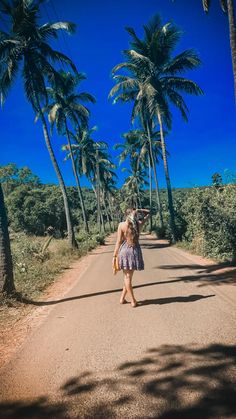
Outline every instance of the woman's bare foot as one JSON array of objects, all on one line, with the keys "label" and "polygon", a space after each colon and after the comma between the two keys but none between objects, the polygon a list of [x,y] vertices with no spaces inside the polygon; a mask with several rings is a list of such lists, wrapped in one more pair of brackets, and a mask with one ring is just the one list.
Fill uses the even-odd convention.
[{"label": "woman's bare foot", "polygon": [[135,299],[134,301],[131,301],[131,305],[133,309],[134,308],[137,307],[138,303]]},{"label": "woman's bare foot", "polygon": [[128,303],[126,299],[121,299],[120,302],[120,304],[124,304]]}]

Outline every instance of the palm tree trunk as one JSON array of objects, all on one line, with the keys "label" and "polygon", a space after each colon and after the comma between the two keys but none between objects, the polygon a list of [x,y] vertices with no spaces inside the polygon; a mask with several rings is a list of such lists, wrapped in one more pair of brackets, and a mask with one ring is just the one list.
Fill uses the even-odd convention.
[{"label": "palm tree trunk", "polygon": [[139,187],[138,184],[138,179],[137,182],[137,199],[138,205],[141,209],[142,207],[141,200]]},{"label": "palm tree trunk", "polygon": [[110,218],[108,211],[108,209],[106,205],[105,198],[105,194],[103,190],[103,205],[106,215],[109,226],[110,231],[112,231],[112,228]]},{"label": "palm tree trunk", "polygon": [[167,159],[165,142],[163,128],[162,120],[160,111],[158,110],[157,114],[160,127],[161,144],[162,148],[162,152],[164,167],[166,182],[167,186],[168,204],[170,219],[170,226],[173,238],[174,243],[177,239],[176,234],[176,229],[174,215],[174,211],[172,193],[170,178],[169,174],[168,163]]},{"label": "palm tree trunk", "polygon": [[150,153],[151,163],[153,167],[154,177],[156,188],[156,196],[159,213],[160,223],[160,227],[163,228],[163,224],[162,207],[160,197],[159,187],[158,182],[156,170],[156,166],[153,154],[152,143],[151,135],[150,130],[149,124],[147,121],[147,132],[149,141],[150,149]]},{"label": "palm tree trunk", "polygon": [[228,15],[229,24],[230,42],[232,58],[233,71],[234,79],[234,83],[235,101],[236,99],[236,25],[234,7],[234,2],[233,0],[229,0],[227,1]]},{"label": "palm tree trunk", "polygon": [[115,230],[114,217],[111,203],[110,194],[108,191],[108,198],[107,198],[109,209],[111,219],[112,225],[112,231],[114,231]]},{"label": "palm tree trunk", "polygon": [[84,202],[81,188],[79,179],[76,168],[74,158],[72,149],[71,144],[70,136],[67,124],[67,121],[65,120],[66,133],[67,137],[68,145],[70,153],[71,158],[72,166],[73,171],[76,182],[77,188],[81,206],[84,224],[85,231],[88,233],[89,233],[88,221],[87,220]]},{"label": "palm tree trunk", "polygon": [[100,234],[101,232],[101,215],[100,198],[100,180],[99,163],[99,156],[98,149],[96,149],[96,180],[97,198],[97,220],[98,230]]},{"label": "palm tree trunk", "polygon": [[[97,204],[98,214],[97,212],[97,222],[99,233],[101,233],[101,225],[103,229],[103,232],[105,232],[104,224],[104,220],[103,215],[101,211],[101,203],[99,198],[98,200],[98,191],[95,187],[91,179],[90,180],[92,187],[94,193],[96,198]],[[99,213],[99,218],[98,220],[98,215]],[[99,189],[100,191],[100,186]],[[99,210],[98,208],[99,206]],[[99,194],[100,196],[100,193]]]},{"label": "palm tree trunk", "polygon": [[151,233],[153,228],[152,219],[152,174],[151,169],[150,154],[148,157],[148,162],[149,178],[149,200],[150,216],[150,231]]},{"label": "palm tree trunk", "polygon": [[94,192],[94,193],[97,201],[97,194],[96,189],[91,179],[90,180],[91,184],[93,192]]},{"label": "palm tree trunk", "polygon": [[0,293],[4,292],[8,295],[12,294],[15,290],[14,282],[13,269],[12,257],[11,252],[9,235],[7,217],[4,203],[4,199],[1,184],[0,182]]},{"label": "palm tree trunk", "polygon": [[[102,228],[102,232],[105,233],[106,230],[105,225],[104,216],[102,211],[100,211],[100,214],[101,218],[100,219]],[[100,207],[101,209],[101,206]]]},{"label": "palm tree trunk", "polygon": [[39,102],[38,98],[36,98],[41,121],[42,121],[43,129],[44,136],[46,144],[52,163],[58,179],[62,194],[64,203],[65,213],[67,226],[68,238],[69,244],[71,248],[77,248],[77,242],[76,242],[73,228],[72,223],[67,194],[66,189],[62,175],[53,151],[49,135],[47,126],[46,121]]}]

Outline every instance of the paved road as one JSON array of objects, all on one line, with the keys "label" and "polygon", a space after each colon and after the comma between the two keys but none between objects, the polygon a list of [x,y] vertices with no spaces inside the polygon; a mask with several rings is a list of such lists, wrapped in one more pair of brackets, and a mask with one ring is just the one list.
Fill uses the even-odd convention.
[{"label": "paved road", "polygon": [[28,338],[22,347],[0,372],[0,418],[105,418],[147,418],[176,419],[235,418],[236,387],[234,383],[236,359],[235,332],[236,311],[235,278],[223,274],[216,277],[214,271],[216,267],[199,266],[199,259],[175,248],[168,247],[165,243],[155,240],[150,236],[142,236],[141,241],[146,267],[145,271],[135,273],[134,281],[136,298],[141,302],[139,307],[131,308],[130,304],[118,305],[122,279],[121,272],[115,278],[111,273],[111,260],[114,242],[102,247],[102,253],[95,251],[90,257],[89,266],[66,296],[59,301],[49,304],[51,311],[40,325]]}]

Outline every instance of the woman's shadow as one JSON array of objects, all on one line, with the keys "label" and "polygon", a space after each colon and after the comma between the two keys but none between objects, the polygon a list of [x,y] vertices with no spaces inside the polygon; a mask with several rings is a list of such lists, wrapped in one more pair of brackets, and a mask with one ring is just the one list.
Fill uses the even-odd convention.
[{"label": "woman's shadow", "polygon": [[153,299],[141,300],[138,305],[141,306],[155,304],[161,305],[164,304],[176,303],[181,302],[179,303],[188,302],[194,302],[203,299],[212,297],[216,296],[214,294],[210,295],[202,295],[196,294],[198,295],[180,296],[170,297]]}]

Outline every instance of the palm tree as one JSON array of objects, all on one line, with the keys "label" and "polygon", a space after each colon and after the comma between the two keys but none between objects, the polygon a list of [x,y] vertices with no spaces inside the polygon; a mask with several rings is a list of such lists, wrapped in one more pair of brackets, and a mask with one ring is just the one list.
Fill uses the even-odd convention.
[{"label": "palm tree", "polygon": [[[230,41],[232,60],[233,72],[234,78],[234,82],[235,100],[236,98],[236,24],[235,17],[234,4],[234,0],[220,0],[220,4],[223,11],[224,12],[228,14],[229,28]],[[202,0],[203,7],[206,14],[209,10],[211,4],[210,0]]]},{"label": "palm tree", "polygon": [[[83,126],[79,126],[77,129],[75,134],[71,133],[73,140],[71,147],[74,158],[76,169],[79,176],[85,175],[93,186],[94,171],[96,166],[96,159],[94,145],[94,141],[91,136],[97,129],[96,125],[93,128],[89,129]],[[68,146],[63,146],[63,150],[68,150]],[[70,157],[69,153],[66,158]]]},{"label": "palm tree", "polygon": [[137,170],[137,166],[135,169],[134,166],[132,170],[127,170],[129,174],[130,175],[126,178],[122,189],[125,191],[125,199],[128,204],[129,202],[129,206],[133,206],[137,208],[142,207],[141,200],[141,195],[142,187],[148,184],[148,183],[145,179],[146,175],[145,171],[141,170]]},{"label": "palm tree", "polygon": [[85,175],[90,182],[97,201],[97,209],[98,229],[101,230],[101,220],[103,225],[104,225],[103,215],[101,211],[100,193],[102,188],[107,188],[107,182],[113,183],[112,179],[116,176],[113,170],[115,167],[111,161],[110,157],[107,152],[108,146],[106,142],[100,141],[94,141],[92,138],[93,133],[98,129],[95,125],[91,130],[83,126],[79,126],[75,135],[72,134],[74,142],[71,145],[71,149],[74,156],[75,166],[79,176]]},{"label": "palm tree", "polygon": [[48,93],[51,103],[45,107],[45,111],[48,112],[48,117],[53,129],[55,124],[59,135],[66,135],[67,139],[69,154],[72,163],[72,167],[76,182],[81,206],[85,229],[87,233],[89,230],[85,208],[79,177],[77,173],[71,146],[71,137],[68,125],[69,120],[75,129],[80,124],[86,127],[90,113],[89,111],[81,102],[88,102],[95,103],[94,97],[88,93],[84,92],[77,94],[74,90],[80,82],[86,78],[83,74],[79,73],[74,76],[69,72],[60,71],[61,78],[60,83],[56,82],[53,82],[51,87],[47,88]]},{"label": "palm tree", "polygon": [[[159,157],[161,157],[161,153],[160,148],[161,148],[160,135],[159,131],[155,132],[152,132],[151,143],[147,132],[143,129],[133,129],[122,135],[126,142],[121,144],[116,144],[114,148],[117,149],[119,148],[123,150],[119,156],[120,164],[130,155],[131,162],[135,157],[137,160],[137,169],[139,170],[140,164],[142,168],[148,168],[149,184],[149,197],[150,219],[150,231],[152,231],[152,178],[151,169],[153,169],[153,163],[151,159],[151,155],[150,150],[152,147],[152,154],[154,158],[154,167],[158,162]],[[157,203],[158,207],[160,201],[159,188],[156,188]],[[154,178],[158,177],[156,171],[154,171]],[[161,213],[161,222],[162,220],[162,211]]]},{"label": "palm tree", "polygon": [[15,290],[13,274],[13,268],[9,237],[7,217],[4,203],[4,199],[1,184],[0,182],[0,292],[6,292],[8,295],[13,293]]},{"label": "palm tree", "polygon": [[[139,69],[135,67],[132,63],[123,63],[116,66],[113,70],[113,75],[120,68],[127,66],[126,68],[134,73],[133,77],[127,76],[114,75],[114,79],[118,82],[117,85],[112,88],[109,95],[111,97],[118,93],[118,94],[113,103],[120,101],[125,102],[130,100],[134,100],[134,104],[131,121],[134,122],[135,117],[139,116],[140,122],[147,134],[149,144],[150,160],[150,165],[153,169],[156,188],[156,195],[159,215],[160,221],[160,227],[163,228],[162,204],[161,204],[159,188],[157,173],[156,169],[155,158],[153,153],[152,136],[152,122],[148,116],[148,112],[144,108],[144,101],[142,97],[139,102],[140,92],[142,88],[141,74],[139,73]],[[137,111],[137,105],[139,105],[139,111]],[[151,179],[151,172],[150,177]]]},{"label": "palm tree", "polygon": [[105,193],[109,191],[111,185],[114,186],[115,182],[116,175],[114,171],[116,167],[112,162],[109,154],[108,153],[108,146],[106,142],[99,141],[94,142],[94,147],[96,159],[96,165],[93,171],[94,175],[93,179],[96,184],[97,208],[97,216],[99,233],[101,228],[100,221],[101,219],[102,223],[103,231],[105,225],[103,212],[101,210],[101,205],[100,207],[101,200],[101,196],[104,196],[103,207],[108,218],[108,214],[105,207]]},{"label": "palm tree", "polygon": [[49,81],[58,80],[59,77],[53,63],[63,63],[69,65],[76,73],[76,69],[72,61],[65,55],[51,48],[48,42],[49,38],[58,38],[58,30],[65,30],[72,33],[75,29],[75,25],[68,22],[47,23],[43,25],[39,25],[39,12],[40,4],[45,0],[1,0],[0,13],[5,15],[8,23],[9,28],[8,32],[0,31],[0,58],[1,62],[0,77],[0,88],[1,102],[3,103],[19,72],[21,72],[25,93],[27,98],[36,114],[40,117],[42,123],[44,136],[47,148],[55,171],[59,182],[63,197],[67,224],[68,238],[70,246],[75,247],[76,243],[71,218],[67,194],[63,178],[52,148],[50,137],[45,117],[42,110],[47,102],[46,80]]},{"label": "palm tree", "polygon": [[173,241],[177,239],[175,224],[172,194],[166,150],[164,130],[164,125],[171,130],[172,117],[169,104],[170,103],[177,107],[180,111],[183,118],[187,122],[187,118],[188,109],[181,93],[185,93],[198,95],[203,93],[199,86],[191,80],[178,76],[182,72],[196,68],[200,64],[200,60],[196,53],[192,50],[187,50],[173,57],[173,52],[176,45],[180,38],[180,33],[174,25],[169,23],[163,26],[159,16],[155,16],[148,25],[144,26],[145,35],[143,40],[139,39],[133,28],[127,28],[128,33],[131,35],[132,39],[131,45],[133,49],[124,51],[127,61],[116,66],[113,70],[114,75],[119,69],[124,69],[130,72],[128,76],[121,75],[115,76],[116,84],[111,91],[110,95],[117,95],[116,100],[124,102],[134,99],[134,105],[132,113],[133,119],[139,117],[145,125],[150,138],[151,136],[151,129],[155,122],[159,122],[164,167],[167,187],[169,212],[170,216],[170,223]]}]

